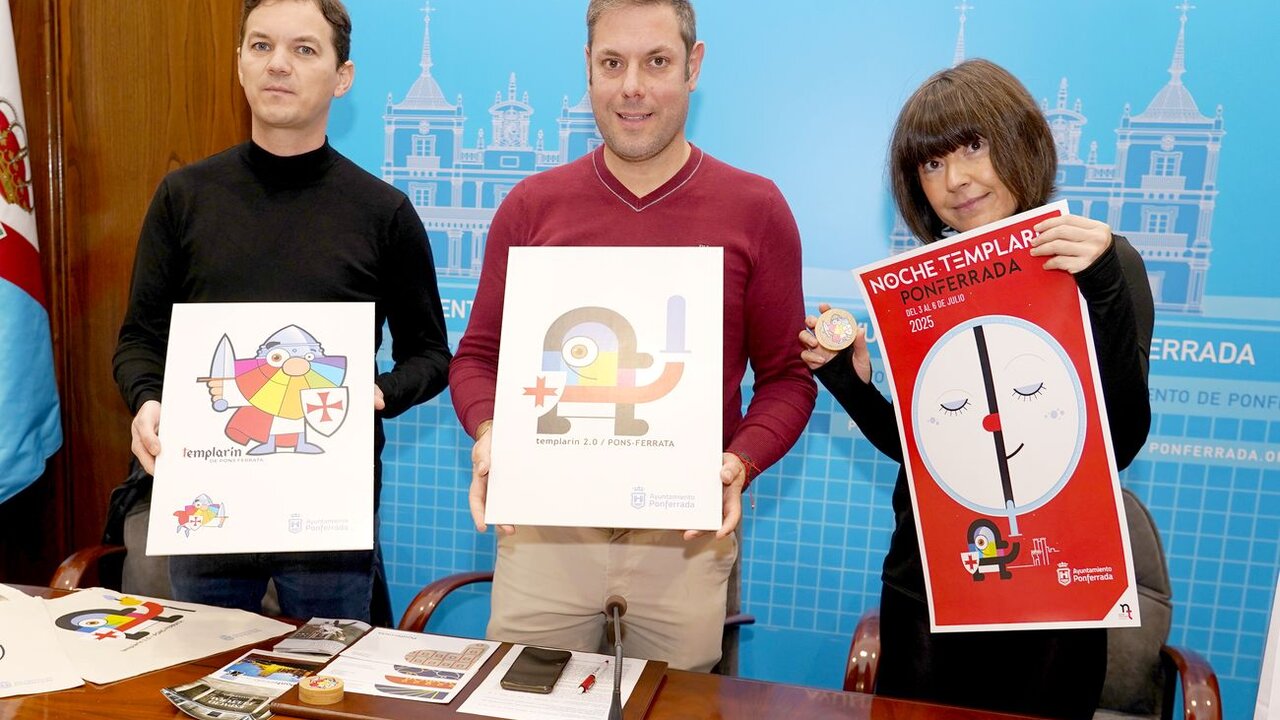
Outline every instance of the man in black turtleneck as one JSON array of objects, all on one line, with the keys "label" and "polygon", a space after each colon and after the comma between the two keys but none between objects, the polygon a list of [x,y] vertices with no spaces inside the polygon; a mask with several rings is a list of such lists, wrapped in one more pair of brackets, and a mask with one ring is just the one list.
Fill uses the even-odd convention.
[{"label": "man in black turtleneck", "polygon": [[[377,376],[375,391],[375,507],[381,479],[382,418],[395,416],[439,393],[446,385],[450,354],[426,231],[406,195],[364,171],[331,148],[325,137],[330,103],[350,89],[355,71],[349,56],[351,21],[340,0],[245,0],[238,57],[239,78],[252,112],[251,141],[169,174],[160,184],[143,224],[137,251],[128,306],[114,358],[115,378],[132,412],[132,451],[149,473],[159,452],[160,397],[173,302],[294,301],[375,302],[377,346],[381,344],[383,322],[390,324],[395,368]],[[169,562],[174,598],[257,611],[268,580],[274,577],[283,614],[301,618],[316,616],[390,621],[376,538],[374,551],[194,556],[173,556]]]}]

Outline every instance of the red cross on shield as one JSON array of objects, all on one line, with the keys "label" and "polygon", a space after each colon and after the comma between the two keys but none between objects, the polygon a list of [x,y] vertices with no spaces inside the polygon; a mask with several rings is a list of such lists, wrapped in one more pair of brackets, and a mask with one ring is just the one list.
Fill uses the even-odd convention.
[{"label": "red cross on shield", "polygon": [[313,388],[301,390],[301,397],[305,419],[308,426],[325,436],[331,436],[339,429],[346,417],[349,404],[348,399],[348,387],[336,387],[334,388]]}]

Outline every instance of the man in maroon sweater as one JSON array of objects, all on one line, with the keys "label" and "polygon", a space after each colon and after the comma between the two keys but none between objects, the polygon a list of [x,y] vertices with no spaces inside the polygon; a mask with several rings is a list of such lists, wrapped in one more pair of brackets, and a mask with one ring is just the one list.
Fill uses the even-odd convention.
[{"label": "man in maroon sweater", "polygon": [[[718,246],[724,248],[723,525],[718,532],[542,527],[500,528],[489,637],[595,652],[603,642],[602,602],[613,593],[628,598],[627,654],[666,661],[676,668],[707,670],[719,660],[728,576],[736,558],[744,488],[757,474],[782,457],[802,432],[815,402],[816,386],[791,347],[804,319],[799,235],[790,210],[774,183],[719,162],[688,142],[684,130],[691,92],[696,88],[705,46],[696,40],[693,9],[687,0],[590,0],[586,54],[591,103],[605,145],[575,162],[528,178],[513,189],[500,206],[492,224],[472,316],[450,370],[451,395],[463,427],[475,437],[470,503],[477,529],[482,532],[508,249],[513,246]],[[740,389],[748,360],[754,373],[753,398],[744,416]]]}]

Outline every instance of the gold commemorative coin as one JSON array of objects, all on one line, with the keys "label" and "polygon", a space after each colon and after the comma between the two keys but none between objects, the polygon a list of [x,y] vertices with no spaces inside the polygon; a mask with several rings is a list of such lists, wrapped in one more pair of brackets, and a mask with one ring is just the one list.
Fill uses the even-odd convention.
[{"label": "gold commemorative coin", "polygon": [[814,331],[819,344],[824,348],[833,351],[843,350],[852,344],[857,332],[857,323],[853,317],[848,311],[837,308],[831,308],[822,314],[818,319]]}]

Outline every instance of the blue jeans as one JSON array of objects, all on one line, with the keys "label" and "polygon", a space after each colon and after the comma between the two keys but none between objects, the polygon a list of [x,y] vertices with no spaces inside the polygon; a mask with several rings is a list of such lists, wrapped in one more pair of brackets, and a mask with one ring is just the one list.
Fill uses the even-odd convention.
[{"label": "blue jeans", "polygon": [[354,619],[370,622],[375,586],[381,577],[381,554],[376,541],[373,551],[309,552],[170,556],[170,575],[174,599],[261,613],[263,596],[269,580],[274,579],[281,611],[284,616],[304,620],[314,617]]}]

